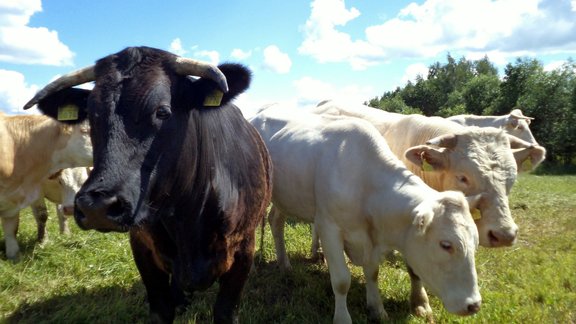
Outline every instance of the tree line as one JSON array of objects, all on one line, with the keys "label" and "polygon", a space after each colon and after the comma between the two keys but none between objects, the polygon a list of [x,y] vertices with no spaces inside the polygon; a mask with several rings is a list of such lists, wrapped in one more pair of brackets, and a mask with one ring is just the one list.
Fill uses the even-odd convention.
[{"label": "tree line", "polygon": [[410,81],[403,87],[399,87],[365,103],[367,105],[387,111],[408,114],[416,113],[428,116],[438,116],[445,117],[462,114],[487,115],[504,115],[516,108],[521,109],[524,115],[535,118],[530,125],[534,137],[547,151],[546,164],[551,165],[572,166],[576,165],[576,63],[570,58],[561,66],[551,71],[546,71],[542,63],[536,59],[528,58],[519,58],[513,63],[507,64],[502,78],[498,75],[498,70],[487,57],[474,61],[467,60],[463,57],[458,60],[447,54],[447,64],[437,62],[429,66],[427,77],[419,75],[414,82]]}]

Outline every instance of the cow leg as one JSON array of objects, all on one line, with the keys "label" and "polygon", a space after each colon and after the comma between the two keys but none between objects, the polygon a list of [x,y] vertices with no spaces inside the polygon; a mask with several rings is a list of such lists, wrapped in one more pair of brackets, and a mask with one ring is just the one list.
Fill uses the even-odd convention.
[{"label": "cow leg", "polygon": [[15,213],[17,215],[5,216],[0,217],[2,223],[4,235],[6,251],[6,255],[7,259],[16,261],[18,259],[19,247],[17,242],[16,237],[18,231],[19,219],[19,213]]},{"label": "cow leg", "polygon": [[427,317],[432,315],[432,310],[429,304],[429,300],[426,292],[422,284],[421,280],[412,270],[408,265],[408,271],[411,281],[411,287],[410,304],[412,313],[418,316],[423,317]]},{"label": "cow leg", "polygon": [[31,206],[32,211],[37,224],[37,241],[41,244],[45,243],[47,236],[46,225],[48,218],[48,213],[46,205],[43,197],[38,200],[34,202]]},{"label": "cow leg", "polygon": [[154,253],[140,238],[138,234],[130,232],[130,242],[134,259],[139,272],[147,292],[150,314],[150,323],[173,323],[175,315],[175,304],[172,296],[170,282],[170,275],[156,265]]},{"label": "cow leg", "polygon": [[351,275],[343,253],[344,249],[344,244],[338,227],[334,225],[324,223],[320,224],[316,223],[316,228],[319,232],[320,238],[323,245],[324,255],[328,265],[332,288],[335,298],[335,307],[333,323],[342,323],[349,324],[353,322],[347,308],[347,296],[351,283]]},{"label": "cow leg", "polygon": [[59,228],[60,234],[69,235],[70,235],[70,230],[68,224],[67,218],[64,214],[63,207],[61,204],[57,204],[56,208],[59,224]]},{"label": "cow leg", "polygon": [[245,284],[248,278],[253,261],[254,245],[254,239],[251,239],[251,242],[247,242],[245,251],[241,251],[236,253],[234,262],[230,270],[219,278],[219,284],[220,286],[215,304],[213,310],[214,323],[222,323],[230,324],[239,322],[238,313],[241,295]]},{"label": "cow leg", "polygon": [[366,282],[366,294],[368,311],[368,315],[370,319],[380,322],[388,319],[388,315],[384,308],[380,295],[378,284],[379,263],[374,260],[369,260],[363,267],[364,274]]},{"label": "cow leg", "polygon": [[316,229],[316,225],[312,223],[311,228],[312,235],[311,256],[311,260],[314,262],[320,262],[324,261],[324,257],[322,251],[321,252],[320,240]]},{"label": "cow leg", "polygon": [[286,270],[291,270],[291,265],[286,253],[285,243],[284,236],[285,216],[274,206],[272,206],[269,213],[268,217],[274,241],[276,252],[278,265],[281,269]]}]

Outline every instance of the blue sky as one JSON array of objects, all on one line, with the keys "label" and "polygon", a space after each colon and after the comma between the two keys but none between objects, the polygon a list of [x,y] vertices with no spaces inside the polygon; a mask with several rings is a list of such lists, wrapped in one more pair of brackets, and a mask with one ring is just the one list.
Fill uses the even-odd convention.
[{"label": "blue sky", "polygon": [[576,0],[423,0],[414,2],[401,0],[312,0],[304,1],[212,0],[208,1],[186,0],[124,0],[120,1],[98,0],[1,0],[0,5],[0,110],[9,113],[22,113],[21,107],[35,92],[57,76],[94,63],[97,59],[119,51],[128,46],[146,45],[171,51],[180,55],[217,63],[240,62],[250,67],[254,75],[252,87],[236,101],[249,117],[260,105],[272,102],[282,102],[298,105],[311,105],[328,98],[362,102],[403,85],[418,74],[425,74],[429,65],[435,62],[445,63],[447,53],[456,58],[478,59],[486,56],[503,71],[504,66],[520,57],[535,57],[551,70],[576,54]]}]

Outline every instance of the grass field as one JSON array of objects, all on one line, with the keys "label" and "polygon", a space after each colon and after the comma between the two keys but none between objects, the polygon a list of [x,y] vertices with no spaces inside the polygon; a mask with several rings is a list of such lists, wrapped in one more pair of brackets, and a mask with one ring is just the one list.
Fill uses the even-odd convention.
[{"label": "grass field", "polygon": [[[65,237],[58,234],[57,224],[54,209],[49,224],[49,242],[42,247],[35,245],[36,228],[31,212],[27,209],[23,212],[18,240],[22,249],[20,261],[15,264],[5,260],[4,243],[0,243],[0,323],[145,323],[148,312],[144,289],[133,262],[126,234],[103,234],[92,231],[85,232],[72,225],[72,236]],[[576,323],[576,176],[552,176],[522,175],[511,193],[510,204],[515,219],[520,228],[520,238],[515,246],[501,249],[479,249],[476,260],[483,303],[481,311],[472,317],[463,318],[447,313],[437,298],[430,297],[436,323]],[[287,249],[292,260],[293,272],[283,274],[275,266],[275,255],[269,227],[266,227],[263,248],[257,247],[260,258],[244,292],[240,314],[241,323],[331,323],[333,308],[333,297],[326,265],[312,263],[308,260],[310,241],[309,226],[302,224],[289,224],[286,230]],[[401,261],[382,263],[379,282],[384,305],[394,323],[422,323],[427,322],[408,313],[409,278]],[[177,323],[206,323],[211,321],[211,307],[216,295],[216,286],[194,295],[192,306],[177,319]],[[351,266],[353,273],[352,287],[348,297],[349,310],[355,323],[366,323],[364,280],[360,267]]]}]

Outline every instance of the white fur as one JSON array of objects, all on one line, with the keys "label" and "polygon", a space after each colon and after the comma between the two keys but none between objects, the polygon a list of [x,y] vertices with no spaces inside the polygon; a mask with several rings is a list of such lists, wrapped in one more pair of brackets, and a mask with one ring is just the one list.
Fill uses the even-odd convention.
[{"label": "white fur", "polygon": [[[363,120],[333,116],[321,116],[300,111],[294,112],[276,105],[262,111],[250,120],[262,136],[267,145],[273,161],[273,202],[276,210],[269,215],[280,265],[289,265],[284,248],[282,234],[285,216],[314,223],[322,242],[329,269],[335,300],[334,323],[350,323],[351,319],[346,304],[346,297],[351,281],[343,250],[352,262],[363,267],[366,279],[367,303],[370,313],[382,320],[386,318],[377,283],[378,266],[387,252],[394,249],[401,252],[412,269],[441,300],[448,311],[463,315],[470,314],[470,305],[480,305],[480,297],[474,263],[475,250],[478,244],[478,234],[469,211],[469,206],[463,194],[458,192],[437,192],[411,173],[392,153],[386,143],[373,126]],[[413,305],[416,313],[420,310],[431,311],[425,292],[417,279],[413,284],[425,295]],[[441,241],[451,242],[455,248],[453,253],[449,253],[440,246]]]}]

